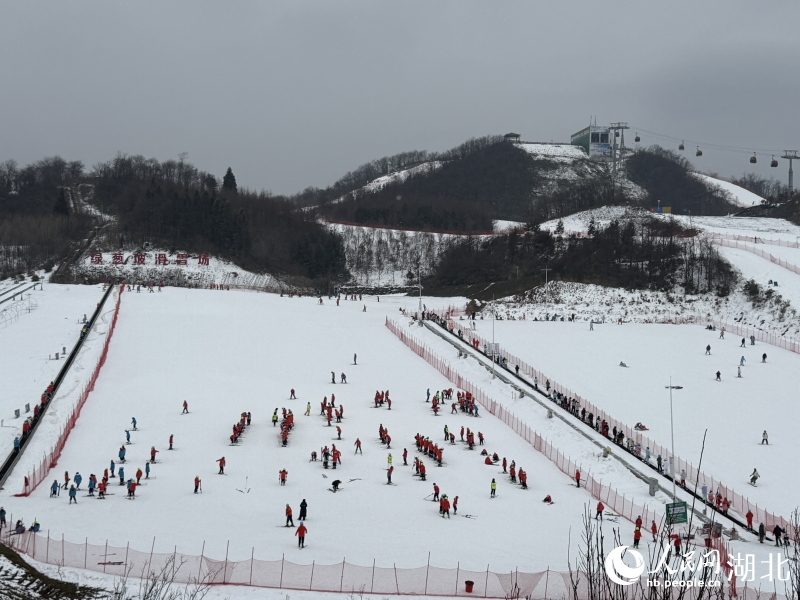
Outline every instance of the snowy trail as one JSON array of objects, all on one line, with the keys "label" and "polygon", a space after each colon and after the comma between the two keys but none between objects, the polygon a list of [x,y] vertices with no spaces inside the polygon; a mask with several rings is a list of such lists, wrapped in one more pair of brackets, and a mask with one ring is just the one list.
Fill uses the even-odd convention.
[{"label": "snowy trail", "polygon": [[[29,519],[36,515],[44,528],[69,540],[105,543],[149,550],[155,536],[155,550],[199,554],[204,542],[206,555],[222,559],[229,539],[231,560],[249,559],[252,547],[259,558],[333,563],[345,557],[353,564],[416,567],[426,564],[428,550],[435,550],[430,561],[437,566],[485,569],[488,555],[493,570],[517,568],[528,572],[565,567],[568,541],[566,524],[579,522],[585,506],[596,503],[583,489],[576,489],[554,465],[494,417],[434,416],[424,401],[425,390],[450,388],[450,383],[384,329],[385,315],[396,316],[399,307],[416,305],[416,298],[384,298],[319,306],[314,298],[292,298],[263,294],[166,288],[161,294],[126,293],[106,364],[52,476],[65,472],[100,475],[117,452],[134,415],[139,424],[127,449],[126,478],[142,467],[152,445],[160,451],[147,484],[138,490],[135,502],[124,502],[119,485],[110,486],[115,495],[103,502],[80,496],[78,506],[67,506],[66,498],[50,499],[45,484],[29,498],[3,498],[6,510]],[[513,459],[531,474],[530,491],[516,489],[500,476],[500,467],[484,465],[480,453],[466,451],[460,444],[445,447],[446,468],[429,467],[428,483],[418,482],[400,462],[403,446],[414,456],[414,433],[441,440],[443,425],[478,427],[486,437],[488,450]],[[327,428],[319,415],[319,401],[333,392],[344,406],[342,466],[334,472],[308,460],[311,451],[336,442],[335,427]],[[309,549],[299,553],[292,529],[282,529],[284,504],[290,503],[296,512],[303,497],[309,503]],[[423,502],[435,481],[450,498],[459,495],[459,514],[477,515],[477,519],[440,519],[434,502]],[[293,409],[297,424],[288,448],[282,448],[268,417],[281,406]],[[388,451],[375,440],[380,423],[391,431],[396,486],[384,485]],[[239,447],[229,446],[230,427],[243,409],[253,412],[253,423]],[[391,411],[371,408],[375,389],[389,389],[394,402]],[[330,371],[346,372],[349,384],[330,385]],[[203,479],[203,495],[192,494],[192,481],[196,474]],[[335,476],[345,482],[341,494],[327,492]],[[215,459],[227,457],[226,477],[217,475]],[[498,499],[489,501],[490,478],[498,479]],[[290,471],[287,486],[279,486],[277,473],[282,467]],[[356,436],[363,442],[364,456],[351,455]],[[541,538],[554,540],[548,553],[539,552]],[[183,398],[189,400],[189,415],[180,415]],[[169,434],[175,435],[175,451],[166,450]],[[540,501],[549,492],[557,502],[551,506]],[[311,417],[303,416],[306,400],[312,403]],[[298,400],[287,400],[291,387],[297,390]],[[496,526],[512,517],[514,528]],[[248,477],[250,493],[239,492]],[[353,352],[358,352],[358,366],[352,365]],[[446,306],[453,298],[434,301]],[[382,544],[372,543],[379,531]]]}]

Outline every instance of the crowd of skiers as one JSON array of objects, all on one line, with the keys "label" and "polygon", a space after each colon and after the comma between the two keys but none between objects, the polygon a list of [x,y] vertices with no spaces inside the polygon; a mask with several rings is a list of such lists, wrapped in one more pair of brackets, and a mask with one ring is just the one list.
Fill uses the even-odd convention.
[{"label": "crowd of skiers", "polygon": [[[55,387],[52,381],[50,383],[42,394],[38,403],[34,405],[32,415],[26,418],[22,423],[20,435],[16,436],[13,443],[13,452],[17,454],[27,441],[31,432],[43,413],[47,405],[52,399]],[[26,476],[26,488],[28,483]]]},{"label": "crowd of skiers", "polygon": [[240,438],[251,422],[251,414],[248,410],[241,413],[239,421],[232,426],[232,433],[230,436],[230,444],[234,445],[238,444]]}]

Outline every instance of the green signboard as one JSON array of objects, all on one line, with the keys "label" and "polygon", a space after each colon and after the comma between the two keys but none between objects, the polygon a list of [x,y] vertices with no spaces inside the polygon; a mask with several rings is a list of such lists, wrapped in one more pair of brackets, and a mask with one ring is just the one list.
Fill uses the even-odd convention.
[{"label": "green signboard", "polygon": [[687,523],[687,502],[674,502],[666,505],[667,524],[674,524]]}]

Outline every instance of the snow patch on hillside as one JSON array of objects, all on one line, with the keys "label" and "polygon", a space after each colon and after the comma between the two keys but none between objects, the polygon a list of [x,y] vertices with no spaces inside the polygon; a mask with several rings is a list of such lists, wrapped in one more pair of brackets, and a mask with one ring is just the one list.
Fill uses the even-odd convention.
[{"label": "snow patch on hillside", "polygon": [[589,159],[583,147],[569,144],[525,143],[518,143],[518,147],[537,158],[544,158],[558,162],[571,163],[576,160]]},{"label": "snow patch on hillside", "polygon": [[727,193],[729,200],[735,204],[742,207],[749,207],[754,205],[761,204],[764,199],[756,194],[730,182],[699,173],[694,173],[693,175],[708,185],[720,188]]}]

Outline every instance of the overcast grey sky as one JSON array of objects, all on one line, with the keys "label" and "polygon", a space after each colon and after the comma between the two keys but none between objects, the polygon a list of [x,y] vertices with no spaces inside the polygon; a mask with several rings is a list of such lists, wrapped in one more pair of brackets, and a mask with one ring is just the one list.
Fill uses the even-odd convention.
[{"label": "overcast grey sky", "polygon": [[[289,1],[27,2],[0,0],[0,161],[12,158],[23,164],[55,154],[91,165],[121,152],[170,159],[186,151],[194,164],[219,176],[231,165],[241,186],[291,194],[309,185],[324,186],[363,162],[409,149],[443,150],[474,136],[517,131],[530,141],[566,140],[595,114],[599,125],[616,120],[675,137],[757,149],[800,148],[800,1],[649,2],[417,1]],[[787,162],[770,170],[767,155],[751,166],[746,155],[706,150],[697,168],[734,176],[751,169],[786,180]],[[643,142],[659,141],[642,134]]]}]

